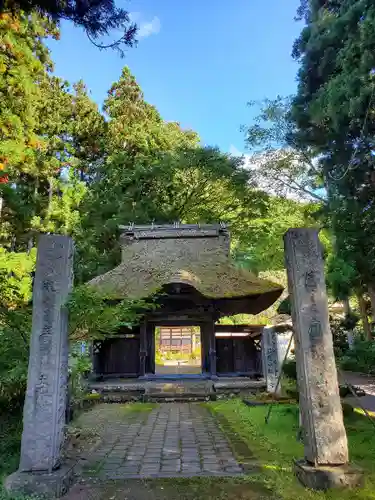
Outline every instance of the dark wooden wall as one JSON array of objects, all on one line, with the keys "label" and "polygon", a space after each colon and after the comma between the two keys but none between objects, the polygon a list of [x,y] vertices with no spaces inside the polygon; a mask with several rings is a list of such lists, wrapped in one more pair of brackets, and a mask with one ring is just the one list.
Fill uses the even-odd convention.
[{"label": "dark wooden wall", "polygon": [[120,376],[125,377],[137,377],[139,374],[139,367],[140,359],[139,355],[140,341],[139,334],[132,334],[134,335],[122,336],[115,338],[107,339],[99,342],[95,342],[93,348],[93,368],[94,374],[109,377],[116,377]]},{"label": "dark wooden wall", "polygon": [[261,353],[260,346],[257,341],[249,337],[216,337],[217,371],[218,375],[229,374],[233,374],[253,376],[261,376],[262,374]]},{"label": "dark wooden wall", "polygon": [[[213,337],[211,332],[212,328],[209,324],[201,324],[202,372],[221,375],[230,374],[235,375],[262,376],[262,362],[260,344],[260,340],[249,337]],[[140,353],[140,334],[138,330],[130,334],[121,334],[116,338],[107,339],[100,342],[96,342],[93,350],[94,374],[108,378],[121,376],[126,377],[137,377],[141,374]],[[155,338],[153,325],[147,323],[146,330],[146,349],[147,353],[144,365],[146,375],[155,373]]]}]

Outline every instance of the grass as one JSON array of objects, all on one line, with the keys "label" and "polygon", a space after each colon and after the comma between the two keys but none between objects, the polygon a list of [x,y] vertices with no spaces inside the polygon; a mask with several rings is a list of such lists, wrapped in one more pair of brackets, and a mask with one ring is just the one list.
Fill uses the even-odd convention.
[{"label": "grass", "polygon": [[[349,443],[351,461],[364,469],[366,476],[366,485],[364,489],[358,490],[332,491],[324,493],[307,490],[300,485],[293,474],[292,467],[294,459],[303,457],[303,446],[296,438],[298,430],[298,407],[294,405],[282,405],[274,407],[269,424],[265,425],[265,416],[268,410],[268,406],[247,407],[240,400],[224,401],[206,405],[217,418],[220,425],[233,441],[233,437],[244,442],[251,451],[251,457],[243,456],[241,448],[237,453],[242,460],[257,460],[261,470],[248,478],[273,490],[277,497],[286,500],[321,500],[325,499],[336,500],[375,500],[375,428],[366,418],[355,412],[345,417],[345,422]],[[234,440],[234,447],[237,452],[237,447]]]},{"label": "grass", "polygon": [[35,500],[35,497],[25,496],[10,495],[3,489],[3,481],[7,475],[16,470],[18,466],[19,458],[20,441],[22,432],[22,417],[20,413],[16,413],[0,417],[0,500],[31,500],[31,499]]},{"label": "grass", "polygon": [[88,499],[103,500],[122,500],[126,499],[137,500],[251,500],[270,500],[276,498],[261,484],[256,484],[246,479],[211,477],[204,478],[181,478],[150,480],[131,480],[115,482],[105,485],[74,487],[71,491],[67,500],[84,500]]},{"label": "grass", "polygon": [[[97,500],[122,500],[126,498],[145,500],[173,500],[177,498],[184,500],[259,500],[263,499],[294,500],[375,500],[375,428],[362,414],[354,412],[345,418],[352,462],[363,468],[366,473],[366,486],[363,490],[346,491],[314,492],[304,489],[295,478],[292,469],[293,459],[303,457],[303,446],[296,439],[298,428],[298,408],[294,405],[280,405],[274,407],[269,425],[265,425],[264,419],[268,406],[247,407],[240,400],[206,403],[205,405],[214,415],[232,443],[239,459],[248,464],[252,471],[244,477],[228,478],[188,478],[122,482],[109,485],[84,485],[84,490],[77,494],[73,490],[69,500],[79,500],[89,498]],[[0,479],[17,469],[21,431],[21,416],[18,414],[0,419]],[[120,405],[110,405],[109,409],[118,415],[126,414],[135,418],[138,413],[141,418],[158,405],[135,403]],[[0,500],[31,500],[30,496],[9,496],[0,486]],[[94,421],[98,419],[100,405],[93,412]],[[95,491],[95,496],[89,496],[91,486]],[[254,468],[254,462],[258,463],[260,468]]]}]

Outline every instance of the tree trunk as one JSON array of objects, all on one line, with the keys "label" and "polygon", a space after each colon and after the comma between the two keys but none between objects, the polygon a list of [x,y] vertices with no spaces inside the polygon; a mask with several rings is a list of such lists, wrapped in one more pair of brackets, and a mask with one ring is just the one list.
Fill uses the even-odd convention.
[{"label": "tree trunk", "polygon": [[367,340],[372,340],[372,337],[371,330],[367,315],[366,308],[366,304],[362,293],[358,293],[357,298],[358,298],[360,313],[361,318],[363,327]]},{"label": "tree trunk", "polygon": [[350,315],[351,311],[350,303],[349,301],[349,297],[343,299],[342,304],[343,302],[343,306],[344,312],[346,317]]},{"label": "tree trunk", "polygon": [[[349,299],[349,297],[346,298],[342,300],[345,317],[346,320],[351,313],[351,309]],[[347,330],[346,332],[349,349],[353,349],[353,345],[354,339],[352,330]]]},{"label": "tree trunk", "polygon": [[370,299],[371,303],[371,307],[373,323],[375,320],[375,284],[372,283],[368,285],[368,292]]}]

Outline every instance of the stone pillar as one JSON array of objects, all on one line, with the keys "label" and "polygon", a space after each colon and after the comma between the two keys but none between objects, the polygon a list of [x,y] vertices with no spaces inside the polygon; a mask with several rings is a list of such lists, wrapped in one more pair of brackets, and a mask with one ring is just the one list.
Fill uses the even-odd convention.
[{"label": "stone pillar", "polygon": [[60,451],[65,421],[68,369],[68,336],[67,313],[64,306],[72,286],[73,268],[73,243],[70,237],[58,235],[42,235],[39,241],[33,293],[33,314],[27,389],[25,399],[20,467],[20,471],[51,471],[59,465]]},{"label": "stone pillar", "polygon": [[338,387],[337,374],[328,314],[328,306],[321,246],[316,229],[288,229],[284,237],[286,263],[294,329],[298,384],[300,396],[300,408],[304,438],[305,461],[296,462],[296,473],[303,484],[314,489],[325,489],[335,486],[352,486],[360,483],[360,474],[352,470],[348,471],[348,448]]},{"label": "stone pillar", "polygon": [[263,329],[262,336],[262,352],[263,372],[265,380],[266,380],[267,392],[281,395],[281,381],[277,387],[277,383],[282,367],[282,362],[277,333],[274,327],[268,326]]},{"label": "stone pillar", "polygon": [[52,496],[63,489],[69,473],[65,465],[54,474],[50,473],[60,467],[60,453],[64,435],[67,394],[68,370],[68,335],[67,312],[64,306],[73,283],[73,242],[70,237],[59,235],[42,235],[39,240],[33,292],[33,313],[27,387],[24,408],[22,441],[19,471],[8,477],[5,486],[10,490],[40,493],[46,491]]}]

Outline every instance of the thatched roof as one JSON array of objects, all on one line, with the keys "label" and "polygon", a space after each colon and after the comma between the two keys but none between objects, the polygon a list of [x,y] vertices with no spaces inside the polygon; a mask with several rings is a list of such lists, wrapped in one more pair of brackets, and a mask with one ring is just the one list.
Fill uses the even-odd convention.
[{"label": "thatched roof", "polygon": [[[253,298],[258,312],[270,306],[281,294],[283,289],[280,285],[258,278],[248,271],[236,268],[229,256],[229,235],[226,229],[221,226],[190,226],[185,225],[180,227],[164,226],[133,228],[122,235],[122,263],[114,269],[94,279],[89,283],[114,298],[127,298],[135,299],[148,297],[166,285],[178,283],[191,286],[206,298],[218,300]],[[252,312],[250,307],[245,307],[247,312]]]}]

